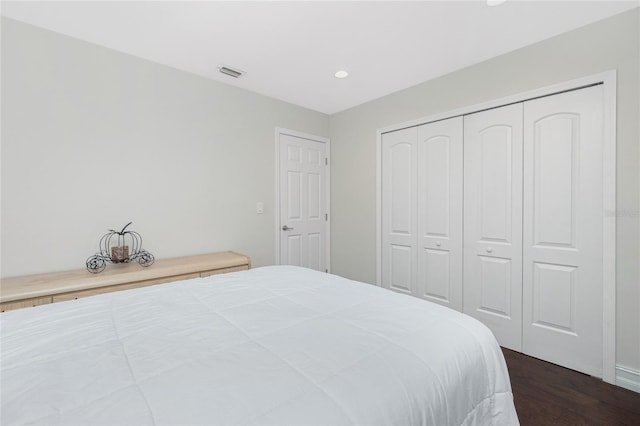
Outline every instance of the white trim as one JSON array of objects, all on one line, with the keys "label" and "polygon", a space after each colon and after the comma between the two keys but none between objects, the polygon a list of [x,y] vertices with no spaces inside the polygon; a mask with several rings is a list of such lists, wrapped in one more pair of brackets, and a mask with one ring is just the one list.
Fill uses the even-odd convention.
[{"label": "white trim", "polygon": [[616,100],[617,81],[615,69],[605,72],[568,81],[482,103],[381,128],[376,131],[376,150],[377,154],[376,173],[376,213],[377,217],[376,224],[376,284],[381,287],[381,148],[382,134],[406,128],[519,102],[602,83],[604,96],[603,175],[603,381],[614,384],[616,380],[616,268]]},{"label": "white trim", "polygon": [[383,133],[379,128],[376,132],[376,284],[378,287],[382,287],[382,231],[381,233],[382,225],[382,175],[382,157],[381,159],[382,151],[382,135]]},{"label": "white trim", "polygon": [[640,371],[618,365],[616,368],[616,384],[621,387],[626,389],[640,393]]},{"label": "white trim", "polygon": [[609,383],[616,384],[615,366],[616,362],[616,289],[617,285],[616,270],[616,214],[610,214],[616,211],[616,148],[617,144],[616,127],[617,122],[616,101],[617,75],[615,71],[610,71],[602,76],[603,88],[603,143],[603,241],[603,262],[602,266],[603,276],[603,380]]},{"label": "white trim", "polygon": [[324,138],[326,145],[326,149],[325,153],[328,162],[325,176],[326,198],[326,212],[328,216],[326,223],[326,268],[328,273],[331,273],[331,221],[332,217],[331,210],[331,169],[332,163],[331,158],[330,139]]},{"label": "white trim", "polygon": [[279,141],[282,134],[324,143],[326,148],[325,152],[328,163],[325,178],[326,213],[328,214],[328,218],[326,222],[326,249],[325,253],[326,259],[326,268],[329,273],[331,272],[331,243],[330,239],[331,221],[332,218],[330,205],[331,195],[330,175],[331,167],[330,144],[330,139],[284,128],[275,127],[275,165],[276,169],[275,178],[275,230],[276,236],[275,240],[276,244],[276,264],[280,264],[280,240],[281,236],[280,229],[280,189],[279,185],[280,157]]},{"label": "white trim", "polygon": [[428,116],[381,128],[377,130],[380,134],[450,118],[456,116],[469,114],[514,103],[521,102],[539,97],[546,96],[562,92],[600,83],[615,83],[616,70],[611,70],[605,72],[560,83],[529,91],[473,105],[463,107],[453,110]]}]

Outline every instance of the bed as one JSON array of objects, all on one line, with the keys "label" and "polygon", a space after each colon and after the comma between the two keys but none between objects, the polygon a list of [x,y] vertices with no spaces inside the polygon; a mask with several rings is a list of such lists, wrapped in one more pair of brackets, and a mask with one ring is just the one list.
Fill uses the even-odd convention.
[{"label": "bed", "polygon": [[92,425],[308,425],[518,425],[506,364],[495,338],[485,326],[470,317],[432,303],[340,277],[291,266],[273,266],[107,294],[2,313],[1,319],[1,424]]}]

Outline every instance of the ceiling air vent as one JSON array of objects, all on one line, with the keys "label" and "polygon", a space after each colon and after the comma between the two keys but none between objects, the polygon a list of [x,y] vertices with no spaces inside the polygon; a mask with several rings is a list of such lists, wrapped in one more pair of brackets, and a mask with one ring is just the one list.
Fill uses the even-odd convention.
[{"label": "ceiling air vent", "polygon": [[232,68],[225,66],[221,66],[220,68],[219,66],[219,71],[224,74],[228,75],[234,78],[238,78],[245,74],[245,72],[237,69]]}]

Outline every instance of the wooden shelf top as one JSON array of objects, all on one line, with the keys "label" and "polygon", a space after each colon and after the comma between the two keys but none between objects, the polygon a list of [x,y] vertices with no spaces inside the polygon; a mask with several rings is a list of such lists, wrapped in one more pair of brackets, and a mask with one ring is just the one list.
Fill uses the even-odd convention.
[{"label": "wooden shelf top", "polygon": [[92,274],[85,269],[14,277],[0,279],[0,302],[6,302],[89,289],[130,283],[186,274],[246,265],[250,268],[250,258],[244,255],[229,251],[225,252],[156,260],[153,265],[144,268],[135,262],[123,264],[108,264],[103,272],[96,274]]}]

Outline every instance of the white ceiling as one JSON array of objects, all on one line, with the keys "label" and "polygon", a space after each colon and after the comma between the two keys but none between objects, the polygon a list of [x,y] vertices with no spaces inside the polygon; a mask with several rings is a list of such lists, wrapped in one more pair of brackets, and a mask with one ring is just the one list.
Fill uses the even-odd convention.
[{"label": "white ceiling", "polygon": [[[525,1],[511,0],[498,7],[488,7],[484,0],[469,1],[433,1],[411,2],[389,1],[367,2],[326,1],[286,2],[255,1],[199,2],[162,1],[148,2],[63,2],[1,1],[2,15],[120,51],[325,113],[331,114],[487,59],[639,6],[640,0],[612,1]],[[217,68],[223,64],[246,71],[246,75],[237,80],[219,73]],[[350,77],[340,80],[333,76],[338,69],[348,69]]]}]

